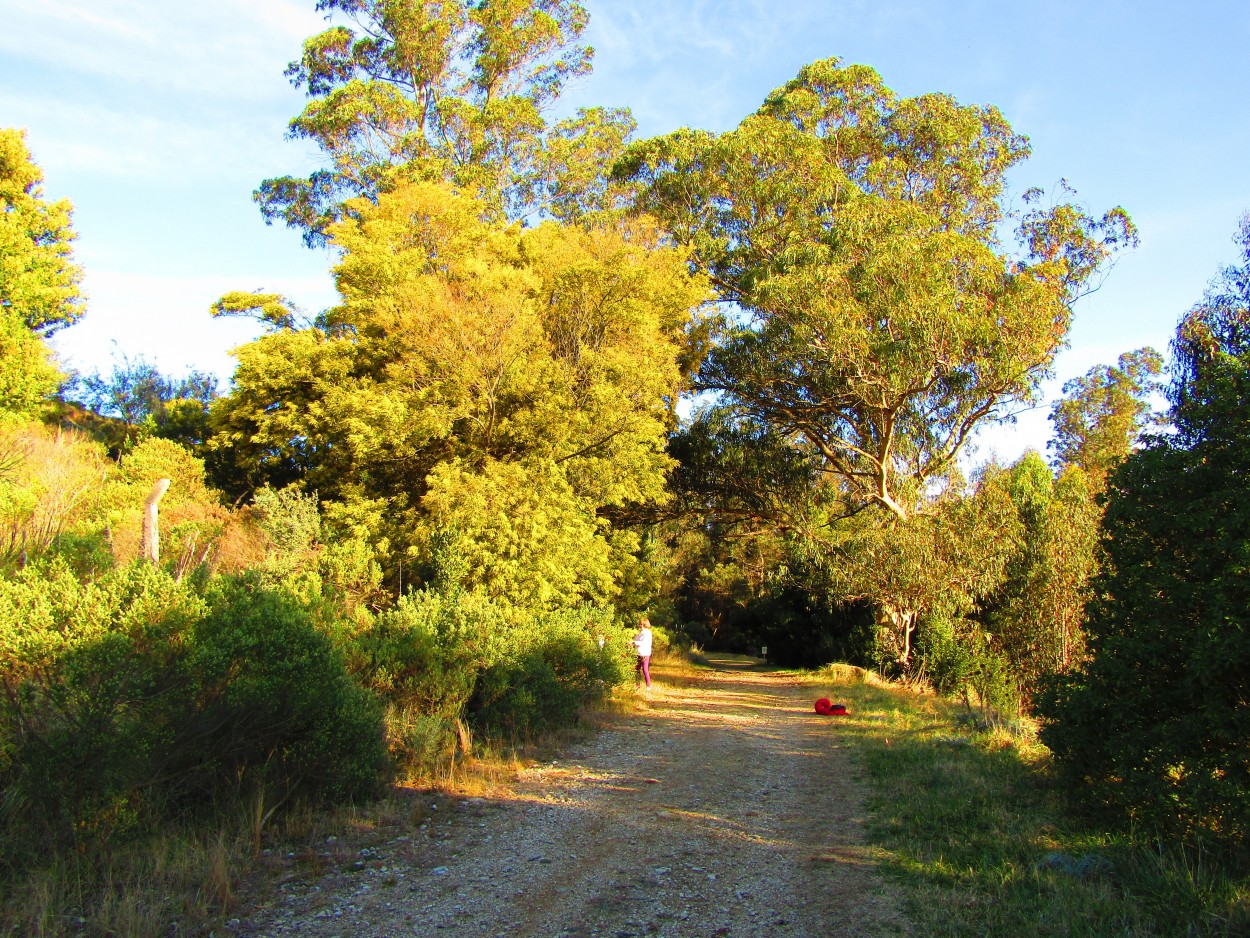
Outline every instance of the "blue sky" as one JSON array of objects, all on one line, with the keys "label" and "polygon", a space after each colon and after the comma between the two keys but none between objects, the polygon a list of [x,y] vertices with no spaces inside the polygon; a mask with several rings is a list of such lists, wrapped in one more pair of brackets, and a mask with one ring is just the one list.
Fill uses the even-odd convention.
[{"label": "blue sky", "polygon": [[[994,103],[1033,144],[1033,157],[1011,177],[1014,191],[1067,179],[1092,211],[1123,204],[1141,228],[1142,246],[1120,262],[1100,291],[1078,303],[1069,349],[1059,358],[1049,389],[1146,343],[1165,349],[1174,325],[1220,266],[1234,259],[1231,238],[1241,213],[1250,208],[1250,56],[1250,4],[1242,0],[1199,0],[1187,10],[1175,2],[1094,0],[911,0],[802,2],[591,0],[588,40],[596,49],[595,72],[572,88],[564,105],[631,106],[643,137],[686,125],[728,130],[808,61],[833,55],[874,66],[898,94],[946,92],[966,103]],[[261,178],[313,169],[318,155],[307,145],[283,140],[285,125],[303,103],[281,74],[305,38],[324,26],[312,0],[216,0],[186,5],[154,0],[0,0],[0,126],[24,127],[51,197],[71,199],[90,304],[86,318],[56,339],[69,367],[109,370],[113,354],[144,356],[171,374],[194,368],[230,375],[228,349],[251,336],[249,323],[210,320],[206,308],[226,290],[263,288],[284,293],[312,311],[334,303],[329,254],[305,250],[294,232],[265,226],[249,196]],[[985,434],[980,451],[1013,458],[1027,446],[1044,447],[1049,430],[1045,406],[1022,416],[1016,427]]]}]

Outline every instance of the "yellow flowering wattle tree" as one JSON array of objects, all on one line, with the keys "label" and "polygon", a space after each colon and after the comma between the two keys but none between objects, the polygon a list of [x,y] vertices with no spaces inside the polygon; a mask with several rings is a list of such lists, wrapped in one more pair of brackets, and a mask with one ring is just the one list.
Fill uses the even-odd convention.
[{"label": "yellow flowering wattle tree", "polygon": [[335,271],[342,303],[302,329],[267,296],[238,294],[222,298],[218,312],[254,310],[273,324],[272,332],[240,350],[234,392],[215,406],[213,445],[239,487],[296,483],[319,494],[331,516],[365,529],[379,545],[420,563],[436,530],[455,530],[467,561],[467,581],[514,602],[545,607],[614,595],[614,552],[631,548],[632,539],[614,534],[605,513],[622,506],[663,500],[670,459],[665,449],[677,399],[698,359],[702,336],[694,315],[707,296],[702,278],[689,272],[685,252],[663,245],[656,229],[644,221],[589,228],[547,223],[532,229],[491,220],[482,202],[439,183],[416,183],[351,206],[351,216],[328,230],[343,256]]}]

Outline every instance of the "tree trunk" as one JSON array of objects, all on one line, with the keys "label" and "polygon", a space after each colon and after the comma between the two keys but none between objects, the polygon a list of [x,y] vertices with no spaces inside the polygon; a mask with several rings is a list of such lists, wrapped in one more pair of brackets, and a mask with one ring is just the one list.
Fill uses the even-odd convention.
[{"label": "tree trunk", "polygon": [[141,555],[147,560],[154,564],[159,563],[159,542],[158,503],[171,485],[171,479],[159,479],[145,500],[141,550]]},{"label": "tree trunk", "polygon": [[890,651],[894,654],[897,663],[904,673],[908,670],[910,662],[911,641],[919,614],[918,610],[912,610],[889,604],[882,604],[878,612],[880,630]]}]

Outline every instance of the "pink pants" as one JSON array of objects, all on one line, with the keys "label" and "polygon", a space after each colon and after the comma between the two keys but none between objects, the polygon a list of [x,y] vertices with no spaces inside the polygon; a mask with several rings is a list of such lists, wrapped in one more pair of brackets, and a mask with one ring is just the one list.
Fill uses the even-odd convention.
[{"label": "pink pants", "polygon": [[649,656],[642,656],[638,656],[635,670],[641,674],[648,689],[651,685],[651,680],[649,672]]}]

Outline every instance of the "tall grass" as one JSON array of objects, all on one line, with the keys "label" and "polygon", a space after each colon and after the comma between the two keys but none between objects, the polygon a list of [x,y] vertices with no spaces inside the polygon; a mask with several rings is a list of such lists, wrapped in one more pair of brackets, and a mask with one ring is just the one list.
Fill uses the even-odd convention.
[{"label": "tall grass", "polygon": [[836,666],[812,676],[813,692],[847,703],[851,716],[830,721],[829,732],[853,747],[871,785],[872,837],[888,851],[887,871],[902,885],[919,934],[930,936],[1250,936],[1250,884],[1227,864],[1197,849],[1104,830],[1076,815],[1050,770],[1049,754],[1025,725],[1007,729],[969,720],[961,704],[883,684],[856,670]]},{"label": "tall grass", "polygon": [[90,935],[120,935],[149,938],[171,934],[171,924],[177,922],[177,934],[207,934],[231,912],[236,904],[235,883],[254,857],[244,824],[229,832],[205,827],[172,829],[159,838],[125,846],[95,856],[58,854],[46,865],[7,885],[0,908],[0,937],[37,936],[44,938]]}]

